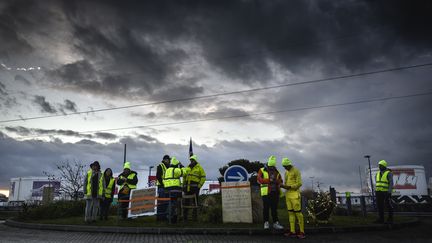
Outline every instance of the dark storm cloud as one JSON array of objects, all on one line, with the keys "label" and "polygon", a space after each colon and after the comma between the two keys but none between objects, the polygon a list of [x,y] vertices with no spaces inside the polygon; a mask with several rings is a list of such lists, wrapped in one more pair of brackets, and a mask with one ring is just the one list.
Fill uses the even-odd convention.
[{"label": "dark storm cloud", "polygon": [[73,112],[77,112],[77,107],[76,103],[68,99],[65,99],[64,102],[65,103],[61,105],[61,108],[64,110]]},{"label": "dark storm cloud", "polygon": [[27,54],[33,51],[33,47],[28,42],[22,35],[22,33],[17,33],[17,26],[26,20],[16,17],[21,15],[24,11],[28,10],[34,4],[30,2],[25,4],[15,3],[11,1],[4,5],[0,10],[0,60],[5,61],[13,60],[13,58],[17,55]]},{"label": "dark storm cloud", "polygon": [[99,132],[95,133],[93,137],[98,138],[109,140],[113,140],[118,138],[118,136],[114,134],[105,132]]},{"label": "dark storm cloud", "polygon": [[23,76],[21,75],[15,75],[14,79],[16,80],[14,81],[18,81],[26,85],[31,85],[31,82]]},{"label": "dark storm cloud", "polygon": [[147,135],[140,134],[137,138],[143,140],[147,142],[157,142],[159,141],[155,138],[151,136]]},{"label": "dark storm cloud", "polygon": [[28,128],[21,126],[12,127],[8,126],[4,128],[7,132],[12,132],[18,135],[23,136],[31,136],[44,135],[59,136],[57,135],[82,138],[93,139],[97,139],[114,140],[118,138],[118,136],[112,133],[104,132],[97,132],[93,134],[85,134],[70,130],[54,129],[48,129]]},{"label": "dark storm cloud", "polygon": [[[199,161],[205,170],[208,179],[215,179],[220,176],[218,169],[230,161],[243,158],[254,161],[258,160],[265,163],[270,155],[277,156],[279,170],[283,170],[279,165],[282,157],[289,157],[302,172],[304,188],[311,184],[309,179],[311,175],[324,184],[324,190],[329,184],[337,188],[345,187],[358,188],[358,167],[365,168],[366,162],[363,157],[363,153],[354,146],[351,139],[342,140],[338,141],[330,137],[322,136],[318,144],[316,138],[312,138],[310,144],[305,145],[288,139],[254,142],[230,141],[222,141],[211,147],[203,145],[194,144],[194,152],[198,155]],[[17,141],[3,134],[0,140],[1,164],[10,169],[6,171],[0,170],[0,187],[7,187],[9,178],[21,176],[32,176],[41,175],[43,170],[54,170],[54,163],[67,159],[81,161],[85,163],[96,160],[103,161],[103,168],[110,167],[115,171],[121,171],[121,164],[117,161],[122,161],[123,143],[128,144],[128,160],[132,162],[134,169],[143,166],[157,165],[164,153],[179,158],[182,163],[187,164],[188,144],[165,144],[149,139],[124,138],[118,142],[102,144],[86,139],[76,143],[46,142],[34,140],[24,141]],[[375,143],[371,144],[369,152],[373,155],[372,159],[374,166],[379,159],[384,158],[392,164],[418,164],[426,166],[427,176],[430,176],[431,168],[430,151],[418,149],[412,144],[402,141],[394,140],[400,147],[402,151],[384,151],[391,146],[375,147]],[[16,154],[20,154],[20,159],[16,160]]]},{"label": "dark storm cloud", "polygon": [[46,97],[38,95],[35,95],[34,98],[33,102],[38,105],[39,105],[42,112],[51,113],[56,113],[57,111],[47,100],[46,102]]}]

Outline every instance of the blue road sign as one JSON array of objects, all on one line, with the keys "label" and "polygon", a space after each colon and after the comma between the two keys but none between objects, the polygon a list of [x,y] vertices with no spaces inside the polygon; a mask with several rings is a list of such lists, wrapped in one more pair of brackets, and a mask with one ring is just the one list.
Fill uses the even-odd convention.
[{"label": "blue road sign", "polygon": [[224,174],[224,178],[225,182],[232,182],[247,181],[248,179],[248,174],[247,170],[243,167],[238,165],[234,165],[232,166],[231,166],[226,170]]}]

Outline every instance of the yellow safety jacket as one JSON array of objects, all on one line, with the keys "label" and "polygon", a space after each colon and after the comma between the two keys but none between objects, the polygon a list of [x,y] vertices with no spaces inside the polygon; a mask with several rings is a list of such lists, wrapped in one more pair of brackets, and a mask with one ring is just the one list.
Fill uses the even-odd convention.
[{"label": "yellow safety jacket", "polygon": [[183,171],[185,175],[184,178],[185,178],[184,182],[187,188],[188,193],[190,190],[191,184],[196,184],[200,188],[202,187],[206,179],[206,175],[204,170],[198,162],[192,169],[189,166],[185,168],[184,169]]},{"label": "yellow safety jacket", "polygon": [[105,189],[105,198],[110,198],[113,196],[111,195],[114,189],[114,182],[115,182],[114,178],[111,177],[109,182],[106,188]]},{"label": "yellow safety jacket", "polygon": [[122,175],[119,176],[119,179],[123,179],[126,181],[121,185],[120,186],[119,191],[122,191],[123,187],[127,185],[129,189],[136,189],[137,187],[136,183],[135,185],[134,185],[127,182],[127,178],[128,179],[132,180],[136,175],[136,173],[135,172],[131,172],[127,177],[125,177]]},{"label": "yellow safety jacket", "polygon": [[183,174],[182,169],[178,168],[171,167],[167,169],[163,180],[164,186],[164,188],[179,187],[181,187],[181,183],[180,178]]},{"label": "yellow safety jacket", "polygon": [[[269,194],[268,193],[269,184],[264,184],[263,182],[260,186],[261,196],[265,196]],[[269,179],[269,175],[268,171],[263,168],[260,168],[260,170],[262,174],[262,178],[265,179]],[[278,175],[277,176],[276,180],[280,179],[280,175],[279,172],[276,171]],[[282,196],[281,190],[279,187],[279,195]]]},{"label": "yellow safety jacket", "polygon": [[[93,172],[90,168],[87,173],[87,179],[86,192],[85,196],[89,198],[93,197],[92,196],[92,184],[91,179]],[[104,176],[100,175],[98,186],[98,192],[97,196],[102,198],[104,186],[103,183],[103,177]]]},{"label": "yellow safety jacket", "polygon": [[286,190],[285,194],[287,198],[293,198],[291,199],[300,198],[300,188],[302,185],[301,173],[300,172],[297,168],[293,167],[289,170],[285,170],[285,178],[284,185],[292,187],[291,188]]},{"label": "yellow safety jacket", "polygon": [[[163,180],[165,178],[165,174],[167,169],[165,164],[163,163],[164,162],[160,163],[160,165],[162,169],[162,176]],[[157,181],[157,186],[160,186],[161,184],[158,179]]]},{"label": "yellow safety jacket", "polygon": [[387,170],[381,175],[381,171],[378,171],[376,175],[376,191],[379,192],[379,191],[388,192],[389,190],[389,186],[388,175],[390,172],[391,171]]}]

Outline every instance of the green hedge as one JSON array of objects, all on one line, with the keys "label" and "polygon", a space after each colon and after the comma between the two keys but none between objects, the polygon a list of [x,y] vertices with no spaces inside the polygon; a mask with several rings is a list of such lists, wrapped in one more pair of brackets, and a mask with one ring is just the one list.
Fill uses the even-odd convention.
[{"label": "green hedge", "polygon": [[30,205],[24,204],[22,212],[18,215],[20,219],[31,219],[29,220],[38,219],[51,219],[67,217],[82,216],[84,215],[85,207],[85,203],[84,199],[79,201],[56,201],[52,203],[44,205],[34,206],[36,205]]}]

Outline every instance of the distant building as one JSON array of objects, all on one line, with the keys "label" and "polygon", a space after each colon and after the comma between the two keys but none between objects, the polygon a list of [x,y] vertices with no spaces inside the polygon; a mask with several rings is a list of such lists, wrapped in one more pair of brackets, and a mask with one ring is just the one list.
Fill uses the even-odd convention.
[{"label": "distant building", "polygon": [[50,180],[46,177],[20,177],[16,178],[11,178],[10,183],[11,183],[9,193],[9,202],[17,202],[42,201],[43,191],[45,187],[54,187],[54,197],[57,198],[59,197],[59,194],[61,182],[57,180]]}]

